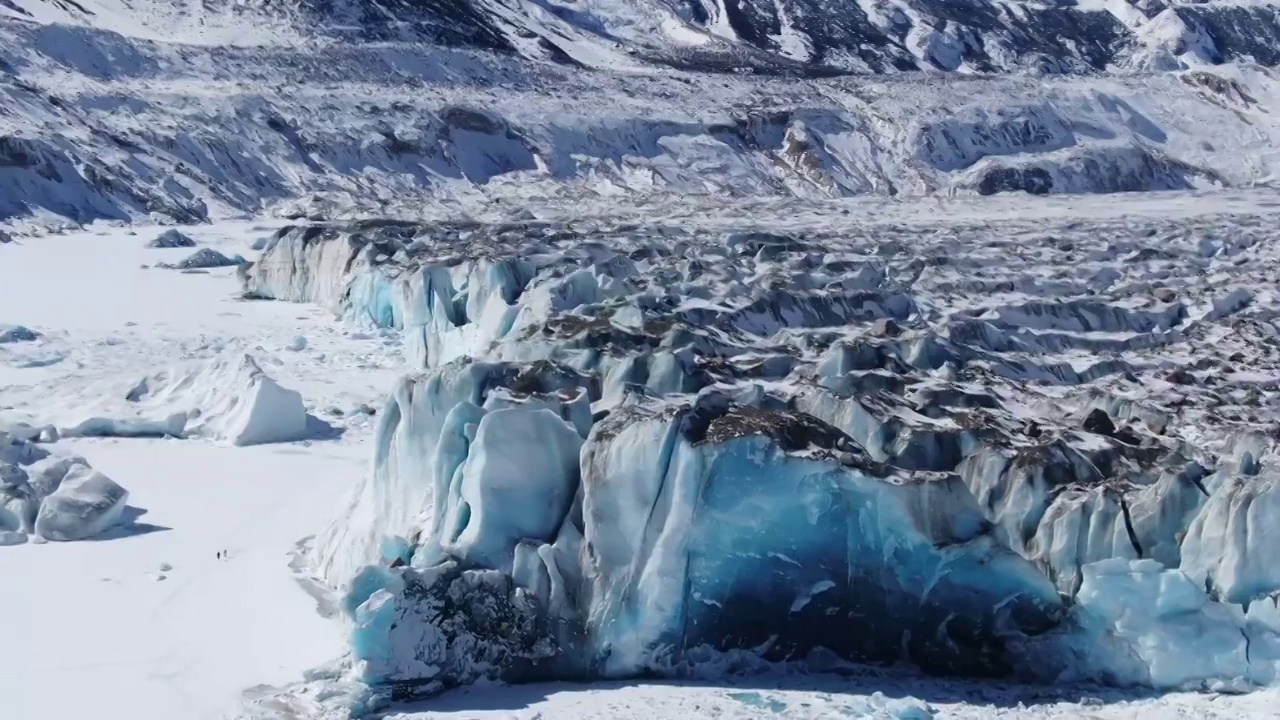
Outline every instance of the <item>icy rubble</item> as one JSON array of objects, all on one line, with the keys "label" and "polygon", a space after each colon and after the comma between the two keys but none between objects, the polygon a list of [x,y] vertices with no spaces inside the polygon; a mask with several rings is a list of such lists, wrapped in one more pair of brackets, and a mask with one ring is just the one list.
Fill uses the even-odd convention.
[{"label": "icy rubble", "polygon": [[97,398],[98,406],[80,410],[78,415],[57,423],[60,434],[66,437],[203,437],[239,446],[302,440],[310,435],[308,416],[299,393],[282,387],[266,374],[252,356],[231,349],[207,360],[182,362],[116,390],[119,397]]},{"label": "icy rubble", "polygon": [[97,536],[121,523],[128,498],[128,492],[108,477],[90,467],[84,458],[54,455],[28,440],[0,432],[0,545],[22,544],[33,538],[56,541],[75,541]]},{"label": "icy rubble", "polygon": [[671,672],[702,652],[751,649],[770,661],[803,658],[819,648],[861,662],[909,661],[934,672],[1102,682],[1163,688],[1241,688],[1275,682],[1280,645],[1274,608],[1280,581],[1265,558],[1278,520],[1274,430],[1267,420],[1280,379],[1280,342],[1270,278],[1280,263],[1265,241],[1275,215],[1262,211],[1214,218],[1005,219],[998,234],[982,222],[946,226],[869,224],[842,215],[790,219],[786,232],[766,232],[704,217],[700,224],[525,221],[494,224],[377,222],[283,228],[242,274],[247,295],[323,303],[351,321],[401,328],[423,369],[405,378],[380,414],[374,466],[343,516],[316,539],[312,556],[318,573],[345,592],[356,679],[386,697],[411,697],[482,679],[520,680]]},{"label": "icy rubble", "polygon": [[1159,688],[1202,687],[1216,691],[1241,692],[1257,686],[1280,683],[1280,626],[1275,601],[1269,598],[1253,603],[1247,610],[1239,605],[1210,601],[1203,588],[1182,571],[1166,568],[1153,559],[1133,560],[1113,558],[1086,565],[1074,612],[1075,631],[1054,639],[1055,644],[1046,654],[1029,653],[1032,662],[1051,666],[1058,679],[1114,682]]}]

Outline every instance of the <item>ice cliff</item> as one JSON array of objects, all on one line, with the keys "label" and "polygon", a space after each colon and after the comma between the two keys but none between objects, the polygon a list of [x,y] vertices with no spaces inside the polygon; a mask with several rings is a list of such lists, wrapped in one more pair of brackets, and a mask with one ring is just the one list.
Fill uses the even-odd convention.
[{"label": "ice cliff", "polygon": [[1228,233],[1211,224],[1157,216],[1008,222],[997,235],[980,223],[933,228],[826,214],[788,216],[778,233],[745,227],[730,210],[691,222],[362,223],[285,227],[241,273],[249,296],[321,303],[353,322],[401,329],[421,369],[403,379],[379,415],[374,466],[341,518],[317,538],[312,554],[319,575],[344,591],[356,681],[379,697],[412,697],[483,679],[519,680],[668,673],[707,653],[747,649],[771,660],[803,658],[820,648],[859,662],[909,661],[932,672],[1096,681],[1155,687],[1245,687],[1277,681],[1280,578],[1266,561],[1277,506],[1274,434],[1265,421],[1280,364],[1265,215],[1239,217]]}]

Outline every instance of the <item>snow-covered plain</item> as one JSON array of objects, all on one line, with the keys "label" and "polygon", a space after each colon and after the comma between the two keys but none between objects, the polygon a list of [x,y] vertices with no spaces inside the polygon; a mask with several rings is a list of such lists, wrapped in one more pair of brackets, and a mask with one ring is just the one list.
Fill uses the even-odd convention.
[{"label": "snow-covered plain", "polygon": [[[285,682],[342,651],[341,628],[319,615],[318,600],[301,587],[288,567],[298,542],[324,525],[366,466],[368,418],[359,408],[377,401],[398,371],[399,347],[379,335],[355,333],[309,307],[239,301],[234,268],[197,275],[144,267],[185,252],[144,247],[160,229],[105,228],[75,235],[19,240],[0,258],[0,312],[40,331],[40,340],[7,347],[0,356],[0,424],[78,410],[123,392],[158,369],[216,358],[228,347],[255,354],[284,385],[302,392],[308,409],[332,428],[315,442],[244,448],[216,440],[75,439],[48,445],[58,453],[81,456],[129,490],[129,524],[90,541],[9,546],[0,558],[0,612],[6,619],[0,663],[0,717],[16,720],[82,717],[119,719],[220,718],[245,688],[264,681]],[[244,224],[188,229],[201,243],[245,254],[254,238],[267,234]],[[286,347],[297,335],[309,338],[306,351]]]}]

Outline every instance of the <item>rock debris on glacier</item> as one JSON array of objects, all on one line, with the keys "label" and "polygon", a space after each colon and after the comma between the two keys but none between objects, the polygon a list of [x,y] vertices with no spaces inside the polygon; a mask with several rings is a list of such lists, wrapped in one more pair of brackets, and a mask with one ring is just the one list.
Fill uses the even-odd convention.
[{"label": "rock debris on glacier", "polygon": [[184,259],[176,263],[157,263],[157,267],[184,270],[197,270],[237,266],[244,263],[244,259],[239,256],[230,258],[211,248],[202,248]]},{"label": "rock debris on glacier", "polygon": [[669,672],[703,650],[750,649],[769,660],[800,659],[822,648],[850,661],[912,662],[932,672],[1081,680],[1159,687],[1245,687],[1276,682],[1280,659],[1274,607],[1280,581],[1265,560],[1277,517],[1273,424],[1268,421],[1280,375],[1280,337],[1274,324],[1276,255],[1266,243],[1275,218],[1266,210],[1232,216],[899,224],[828,215],[790,219],[785,232],[711,222],[365,222],[284,227],[242,274],[246,296],[321,303],[352,322],[402,329],[418,371],[404,378],[379,414],[374,468],[342,518],[317,539],[312,558],[328,582],[345,588],[356,678],[377,697],[412,697],[485,678],[517,681]]}]

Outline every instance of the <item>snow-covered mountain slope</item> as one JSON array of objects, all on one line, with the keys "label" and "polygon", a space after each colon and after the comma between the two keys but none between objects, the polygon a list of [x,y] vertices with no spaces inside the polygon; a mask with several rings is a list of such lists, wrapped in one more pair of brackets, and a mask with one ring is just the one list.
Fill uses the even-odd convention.
[{"label": "snow-covered mountain slope", "polygon": [[[1033,5],[893,7],[779,2],[731,4],[735,10],[658,2],[559,4],[549,2],[268,5],[147,2],[85,5],[7,0],[12,6],[0,26],[0,219],[137,219],[185,222],[278,209],[303,214],[351,209],[384,215],[467,194],[504,198],[668,194],[829,196],[999,192],[1082,193],[1261,185],[1277,178],[1277,91],[1274,7],[1267,4],[1179,5],[1152,16],[1126,5],[1056,7]],[[681,59],[667,35],[672,27],[735,62],[800,68],[790,76],[700,72],[725,66]],[[1077,38],[1068,33],[1119,14],[1156,44]],[[905,32],[901,42],[866,24],[836,22],[844,13],[878,19]],[[822,77],[823,63],[838,65],[888,75]],[[1005,72],[1051,61],[1068,73],[1041,75]],[[964,42],[916,37],[925,24]],[[949,56],[946,74],[916,55]],[[977,33],[962,24],[981,22],[1005,28]],[[1167,18],[1200,17],[1193,32]],[[880,60],[856,63],[851,48]],[[874,30],[887,46],[858,39]],[[1098,74],[1100,67],[1148,69]],[[270,8],[279,18],[257,21]]]},{"label": "snow-covered mountain slope", "polygon": [[1269,65],[1280,61],[1280,13],[1268,3],[1098,0],[1082,2],[1011,2],[1004,0],[395,0],[388,2],[313,0],[226,2],[159,2],[155,0],[5,0],[0,11],[12,18],[38,22],[83,24],[152,39],[207,43],[270,44],[313,36],[349,41],[420,41],[455,47],[469,47],[587,66],[615,68],[641,62],[697,68],[805,72],[843,71],[884,72],[923,69],[976,72],[1024,69],[1055,72],[1105,69],[1109,67],[1157,67],[1250,60]]},{"label": "snow-covered mountain slope", "polygon": [[699,75],[598,75],[447,49],[335,46],[322,55],[299,49],[207,49],[147,43],[101,32],[52,26],[9,28],[0,59],[19,74],[0,77],[6,110],[0,117],[0,217],[54,214],[80,221],[147,216],[186,222],[277,207],[319,193],[336,207],[353,206],[382,214],[464,194],[519,198],[573,195],[664,194],[831,196],[994,192],[1072,193],[1244,186],[1272,181],[1278,160],[1277,79],[1271,70],[1237,68],[1117,77],[1056,76],[1051,78],[771,80]]}]

